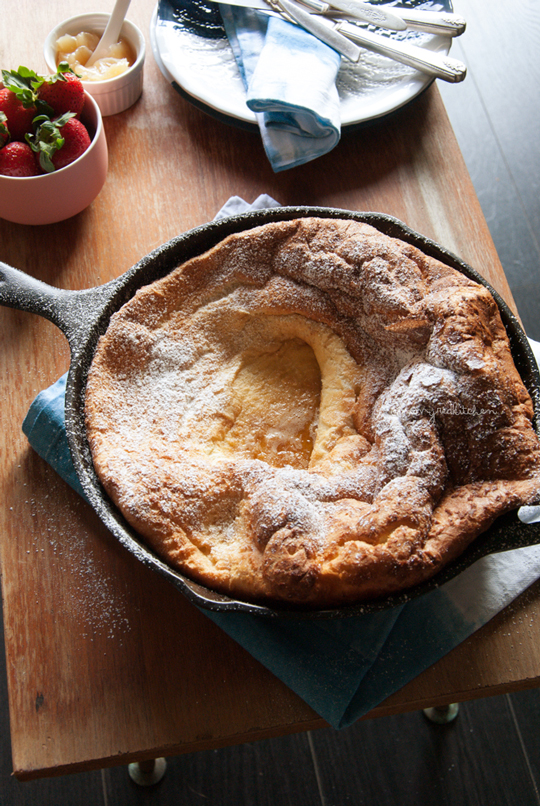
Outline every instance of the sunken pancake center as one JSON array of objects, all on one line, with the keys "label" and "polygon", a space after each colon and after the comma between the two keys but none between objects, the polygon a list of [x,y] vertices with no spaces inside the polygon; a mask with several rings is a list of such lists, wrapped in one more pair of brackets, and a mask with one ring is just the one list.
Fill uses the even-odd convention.
[{"label": "sunken pancake center", "polygon": [[231,419],[213,439],[212,454],[222,453],[260,460],[277,467],[290,466],[300,468],[308,467],[315,439],[319,413],[321,390],[321,375],[318,363],[312,348],[299,338],[285,340],[271,351],[244,357],[231,385],[228,403]]}]

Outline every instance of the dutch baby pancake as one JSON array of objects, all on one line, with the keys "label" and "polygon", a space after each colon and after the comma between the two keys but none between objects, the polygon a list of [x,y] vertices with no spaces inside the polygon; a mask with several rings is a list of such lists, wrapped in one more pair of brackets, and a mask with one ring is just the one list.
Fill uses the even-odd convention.
[{"label": "dutch baby pancake", "polygon": [[533,405],[516,369],[498,307],[488,289],[402,240],[388,237],[366,223],[313,217],[266,224],[231,236],[142,289],[113,316],[95,351],[85,396],[87,433],[95,469],[108,495],[152,550],[172,567],[209,588],[247,601],[324,608],[359,602],[408,588],[426,580],[459,554],[502,513],[540,498],[540,445],[533,426]]}]

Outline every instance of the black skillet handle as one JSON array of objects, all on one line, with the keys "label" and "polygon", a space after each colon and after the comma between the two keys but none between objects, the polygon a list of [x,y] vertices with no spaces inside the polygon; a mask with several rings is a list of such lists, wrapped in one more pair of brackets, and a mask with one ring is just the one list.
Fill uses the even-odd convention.
[{"label": "black skillet handle", "polygon": [[[54,323],[65,335],[73,349],[83,340],[91,325],[88,314],[94,307],[99,309],[108,295],[107,285],[80,291],[73,291],[53,287],[13,267],[0,261],[0,304],[5,306],[40,315]],[[94,305],[88,304],[94,301]]]}]

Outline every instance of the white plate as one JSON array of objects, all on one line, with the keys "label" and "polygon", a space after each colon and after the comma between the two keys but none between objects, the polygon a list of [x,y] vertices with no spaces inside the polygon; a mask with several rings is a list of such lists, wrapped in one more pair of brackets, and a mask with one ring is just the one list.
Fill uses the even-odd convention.
[{"label": "white plate", "polygon": [[[160,0],[154,11],[150,29],[151,47],[157,63],[165,78],[196,105],[233,124],[245,127],[257,126],[255,116],[246,106],[244,86],[227,38],[208,38],[192,31],[170,18],[174,0]],[[433,81],[433,77],[363,49],[359,62],[354,64],[343,58],[336,85],[340,96],[342,127],[355,126],[391,113],[414,99]],[[451,38],[407,30],[404,34],[391,33],[392,37],[403,39],[437,52],[449,53]],[[440,2],[408,1],[407,5],[451,11],[453,5],[447,0]]]}]

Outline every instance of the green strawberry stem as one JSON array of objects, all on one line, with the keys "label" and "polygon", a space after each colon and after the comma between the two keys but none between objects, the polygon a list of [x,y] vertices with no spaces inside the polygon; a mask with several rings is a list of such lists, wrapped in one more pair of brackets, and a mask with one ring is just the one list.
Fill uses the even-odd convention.
[{"label": "green strawberry stem", "polygon": [[80,77],[71,67],[68,62],[64,61],[64,62],[59,63],[56,73],[49,76],[45,79],[46,83],[53,84],[59,81],[67,81],[64,73],[72,73],[78,77]]},{"label": "green strawberry stem", "polygon": [[[33,119],[34,133],[26,133],[25,138],[33,151],[39,155],[39,162],[42,170],[48,173],[56,170],[51,158],[64,144],[61,128],[75,113],[68,112],[55,120],[51,120],[55,110],[39,96],[39,91],[43,84],[53,84],[59,81],[67,81],[65,74],[69,72],[76,74],[67,62],[61,62],[58,66],[56,73],[46,77],[39,75],[25,66],[19,66],[18,70],[1,70],[3,86],[13,92],[19,101],[25,108],[34,107],[37,114]],[[4,113],[0,111],[0,148],[9,140],[9,134],[6,124],[7,119]]]},{"label": "green strawberry stem", "polygon": [[0,111],[0,148],[7,143],[10,139],[10,134],[6,124],[7,120],[7,117],[3,111]]},{"label": "green strawberry stem", "polygon": [[46,78],[23,66],[19,66],[17,71],[2,70],[2,81],[5,87],[14,93],[22,105],[26,108],[34,106],[39,114],[53,115],[53,109],[38,97],[38,90],[46,80]]},{"label": "green strawberry stem", "polygon": [[61,132],[61,127],[71,118],[76,116],[72,113],[68,112],[55,120],[51,120],[47,115],[41,115],[34,118],[33,123],[38,125],[34,134],[26,134],[26,139],[33,151],[39,155],[39,162],[42,170],[48,173],[53,172],[55,169],[52,159],[55,153],[63,146],[65,141]]}]

